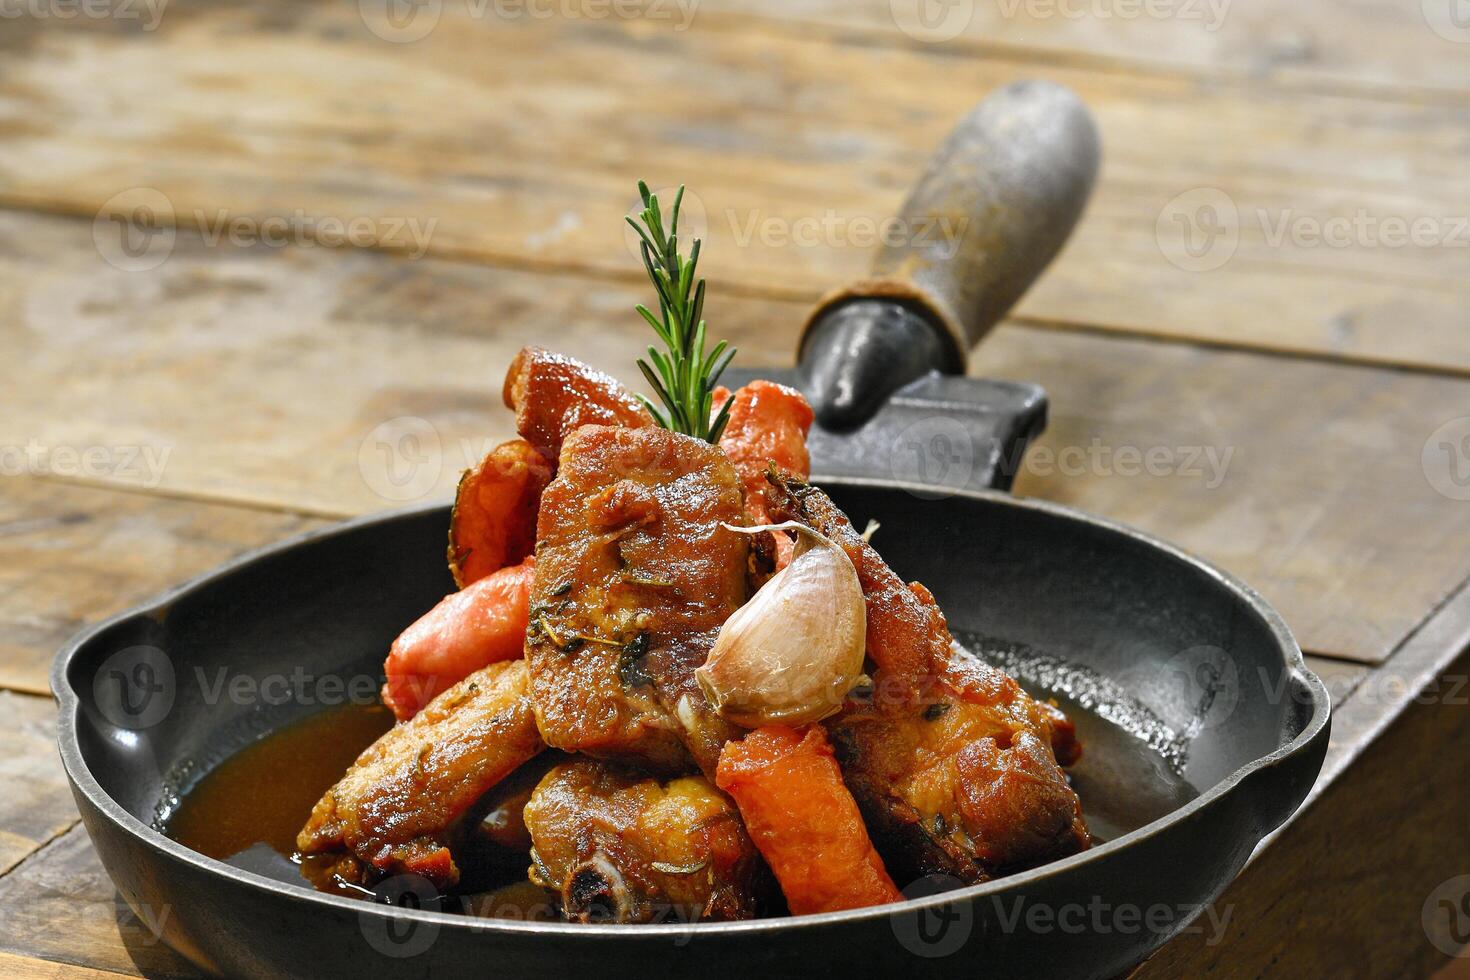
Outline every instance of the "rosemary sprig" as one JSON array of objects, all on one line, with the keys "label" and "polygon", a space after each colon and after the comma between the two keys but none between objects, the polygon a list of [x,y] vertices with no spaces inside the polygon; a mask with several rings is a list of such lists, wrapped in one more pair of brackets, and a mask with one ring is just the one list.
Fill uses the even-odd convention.
[{"label": "rosemary sprig", "polygon": [[737,352],[722,340],[706,353],[706,323],[702,318],[706,281],[694,278],[702,242],[694,238],[687,260],[679,253],[678,224],[684,188],[681,184],[670,211],[667,232],[657,196],[651,193],[645,181],[639,181],[638,187],[644,207],[638,216],[642,225],[631,216],[626,219],[640,236],[640,249],[646,270],[659,297],[659,316],[640,303],[636,308],[664,343],[663,353],[650,344],[647,359],[638,358],[638,365],[663,406],[640,396],[660,426],[715,443],[725,429],[732,400],[727,400],[717,417],[711,420],[712,394],[721,375]]}]

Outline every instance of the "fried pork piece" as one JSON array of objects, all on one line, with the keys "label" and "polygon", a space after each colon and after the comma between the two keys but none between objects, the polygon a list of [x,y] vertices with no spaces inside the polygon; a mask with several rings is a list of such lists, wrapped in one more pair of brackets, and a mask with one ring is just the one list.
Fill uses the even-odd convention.
[{"label": "fried pork piece", "polygon": [[903,882],[931,873],[951,874],[967,882],[984,881],[1086,849],[1090,843],[1078,799],[1050,747],[1048,727],[1013,727],[1016,719],[1006,706],[974,704],[942,685],[936,690],[951,694],[953,700],[939,700],[924,711],[899,718],[861,707],[849,708],[826,723],[848,781],[892,873]]},{"label": "fried pork piece", "polygon": [[855,567],[866,602],[866,650],[878,668],[874,678],[885,710],[904,714],[923,703],[927,689],[948,661],[952,641],[941,614],[926,592],[918,593],[889,568],[877,551],[856,532],[848,519],[823,491],[789,475],[771,476],[769,498],[773,521],[799,520],[841,545]]},{"label": "fried pork piece", "polygon": [[721,525],[741,523],[742,496],[736,473],[725,455],[707,442],[659,428],[585,426],[575,431],[563,446],[558,475],[543,494],[526,651],[537,721],[546,742],[558,748],[637,763],[665,775],[688,770],[691,757],[708,775],[714,772],[723,744],[736,733],[709,705],[692,674],[705,660],[723,622],[745,601],[746,538]]},{"label": "fried pork piece", "polygon": [[579,426],[590,424],[623,426],[634,428],[654,425],[651,414],[631,393],[612,377],[570,357],[535,347],[521,349],[511,364],[504,383],[503,396],[506,406],[515,411],[517,431],[536,451],[549,460],[557,460],[566,437]]},{"label": "fried pork piece", "polygon": [[868,615],[867,654],[878,666],[870,698],[851,701],[826,725],[851,788],[890,872],[900,883],[930,873],[947,873],[969,882],[982,881],[1071,854],[1091,845],[1079,803],[1057,759],[1070,763],[1081,754],[1073,728],[1059,710],[1030,698],[1010,676],[956,649],[936,601],[921,584],[905,585],[853,531],[849,521],[822,492],[798,481],[777,478],[773,503],[778,519],[799,519],[842,544],[858,568]]},{"label": "fried pork piece", "polygon": [[457,822],[497,783],[543,749],[528,696],[528,676],[523,660],[497,663],[474,673],[439,696],[410,721],[396,726],[363,752],[341,780],[317,803],[296,842],[305,856],[347,851],[356,861],[342,861],[337,874],[356,868],[363,880],[400,872],[418,873],[443,889],[457,883],[460,874],[450,851]]},{"label": "fried pork piece", "polygon": [[575,921],[618,922],[733,920],[753,917],[760,860],[733,804],[702,776],[679,777],[664,783],[606,763],[584,760],[556,766],[538,785],[523,813],[534,845],[531,880],[559,892],[565,917]]}]

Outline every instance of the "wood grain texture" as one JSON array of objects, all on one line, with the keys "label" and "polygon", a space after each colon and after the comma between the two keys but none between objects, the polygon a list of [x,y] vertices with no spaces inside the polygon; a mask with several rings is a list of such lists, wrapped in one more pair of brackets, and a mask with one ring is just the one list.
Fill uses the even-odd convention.
[{"label": "wood grain texture", "polygon": [[[348,516],[451,495],[460,472],[513,432],[513,418],[500,399],[504,371],[524,343],[543,343],[609,369],[631,383],[637,375],[632,357],[653,335],[632,309],[649,291],[587,279],[312,248],[213,248],[183,237],[172,258],[146,274],[120,272],[99,259],[86,223],[0,213],[0,341],[26,369],[16,372],[0,422],[0,465],[31,466],[21,452],[32,443],[39,470],[69,479],[196,495],[332,516]],[[747,363],[789,362],[802,309],[794,304],[752,300],[729,302],[718,291],[709,300],[712,328],[738,345]],[[87,468],[80,457],[100,448],[99,466]]]},{"label": "wood grain texture", "polygon": [[[0,476],[0,686],[40,694],[48,694],[51,661],[62,644],[82,627],[121,611],[247,550],[316,526],[320,521],[289,514],[170,499],[108,489],[62,485],[29,477]],[[44,738],[33,739],[29,747],[51,759],[49,727]]]},{"label": "wood grain texture", "polygon": [[153,977],[192,977],[198,975],[190,965],[160,941],[158,935],[171,909],[144,910],[141,916],[129,908],[109,880],[83,827],[79,824],[0,879],[0,950],[31,959],[49,960],[112,973]]},{"label": "wood grain texture", "polygon": [[[367,30],[353,5],[326,3],[203,5],[180,0],[153,33],[69,28],[52,21],[15,34],[0,81],[9,137],[0,146],[0,203],[92,216],[123,190],[147,186],[167,196],[157,219],[217,229],[220,219],[278,217],[317,235],[321,219],[365,222],[363,241],[389,248],[626,279],[640,275],[620,224],[639,176],[658,186],[691,179],[708,220],[707,274],[744,292],[809,299],[866,271],[879,223],[893,214],[933,147],[963,111],[995,86],[1039,72],[1075,88],[1098,114],[1107,150],[1097,198],[1071,246],[1019,309],[1025,319],[1470,371],[1470,345],[1461,314],[1470,291],[1470,227],[1461,157],[1469,127],[1462,107],[1273,89],[1250,83],[962,56],[929,45],[892,46],[798,29],[732,30],[698,19],[684,32],[668,21],[473,17],[467,4],[444,4],[437,28],[417,43],[387,43]],[[1195,272],[1171,263],[1186,234],[1203,249],[1211,221],[1226,231]],[[1387,245],[1390,224],[1427,222],[1423,244]],[[1342,244],[1325,244],[1311,235],[1330,221],[1344,222]]]},{"label": "wood grain texture", "polygon": [[0,953],[0,972],[12,980],[105,980],[129,975],[67,964]]},{"label": "wood grain texture", "polygon": [[[185,236],[168,262],[146,275],[113,271],[92,250],[84,222],[0,213],[0,239],[17,245],[0,298],[0,336],[27,364],[7,396],[0,446],[86,449],[143,446],[169,454],[156,486],[169,492],[327,515],[363,513],[426,499],[448,499],[460,471],[512,430],[498,396],[502,370],[522,343],[545,342],[633,380],[629,351],[645,341],[646,327],[628,310],[642,295],[631,287],[578,277],[313,249],[210,248]],[[1150,529],[1235,572],[1277,604],[1310,652],[1377,661],[1470,573],[1470,554],[1441,544],[1470,534],[1470,508],[1434,492],[1420,465],[1420,451],[1437,426],[1468,411],[1470,381],[1010,325],[997,330],[973,358],[975,373],[1040,382],[1050,390],[1054,416],[1040,456],[1030,457],[1017,489]],[[713,322],[742,348],[742,363],[785,362],[800,305],[717,294],[708,303]],[[148,488],[150,473],[114,466],[91,481]],[[1163,475],[1148,475],[1146,453],[1167,451]],[[51,473],[74,474],[51,454],[43,458]],[[54,644],[62,627],[39,639]],[[1094,443],[1109,455],[1094,462]]]},{"label": "wood grain texture", "polygon": [[28,855],[74,824],[77,816],[55,746],[54,706],[50,699],[0,691],[0,877],[5,874]]},{"label": "wood grain texture", "polygon": [[1470,552],[1444,543],[1470,540],[1470,506],[1435,491],[1421,462],[1422,448],[1442,423],[1465,415],[1470,402],[1470,381],[1097,336],[1014,329],[999,331],[982,346],[971,369],[980,374],[1039,382],[1047,389],[1053,406],[1049,427],[1017,479],[1016,492],[1063,502],[1149,530],[1236,573],[1276,606],[1307,650],[1371,662],[1381,661],[1470,574]]},{"label": "wood grain texture", "polygon": [[[733,25],[754,16],[827,31],[863,31],[886,43],[937,44],[952,52],[996,58],[1125,67],[1213,77],[1244,77],[1278,86],[1351,91],[1377,97],[1434,98],[1464,102],[1470,87],[1464,68],[1465,47],[1431,28],[1430,15],[1443,28],[1452,5],[1416,0],[1218,0],[1163,0],[1150,4],[1111,0],[964,0],[923,10],[918,0],[786,0],[778,5],[760,0],[700,0],[699,16],[707,21],[725,15]],[[1452,37],[1470,38],[1470,32],[1449,31]]]}]

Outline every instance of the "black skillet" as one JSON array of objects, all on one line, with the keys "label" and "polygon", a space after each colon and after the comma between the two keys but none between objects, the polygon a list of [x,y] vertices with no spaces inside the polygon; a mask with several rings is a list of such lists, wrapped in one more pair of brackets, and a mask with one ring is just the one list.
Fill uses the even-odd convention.
[{"label": "black skillet", "polygon": [[[77,637],[58,655],[53,672],[61,753],[87,830],[121,895],[146,921],[163,923],[163,940],[208,972],[251,977],[477,976],[879,976],[896,975],[1098,977],[1116,976],[1185,928],[1216,931],[1220,920],[1201,912],[1237,874],[1257,844],[1300,805],[1320,769],[1329,731],[1329,699],[1280,617],[1243,583],[1145,534],[1064,508],[975,487],[1009,485],[1011,461],[1040,424],[1044,400],[1037,389],[972,382],[925,372],[959,369],[961,349],[1000,316],[1061,243],[1090,183],[1096,147],[1071,178],[1036,184],[1034,167],[1015,167],[972,193],[969,207],[989,201],[991,243],[965,247],[972,261],[908,262],[887,271],[917,287],[901,295],[845,295],[821,308],[797,380],[819,389],[840,375],[882,390],[876,396],[839,384],[815,398],[829,425],[815,433],[817,478],[857,523],[881,522],[877,545],[900,574],[930,585],[964,643],[1013,670],[1037,693],[1056,696],[1077,718],[1088,752],[1073,772],[1099,846],[1044,867],[979,886],[949,890],[943,880],[910,883],[904,904],[842,913],[726,924],[608,926],[490,920],[337,897],[201,856],[156,830],[160,817],[205,772],[246,744],[321,709],[320,698],[220,697],[219,674],[251,684],[272,677],[342,678],[343,690],[377,673],[390,640],[453,587],[443,563],[447,507],[437,505],[358,520],[258,551]],[[873,440],[835,460],[861,418],[964,398],[961,424],[975,449],[957,485],[908,482]],[[1001,102],[1013,142],[1027,139],[1012,110],[1067,102],[1053,87],[1007,91]],[[1006,202],[1043,202],[1050,195],[1074,210],[1062,226],[1006,219]],[[946,147],[951,159],[997,116],[981,109]],[[879,353],[891,370],[843,366],[840,350],[860,360]],[[994,257],[1012,247],[1023,257],[1009,270]],[[996,175],[963,151],[972,175]],[[910,208],[936,187],[932,170]],[[835,309],[846,326],[820,328]],[[900,433],[929,416],[906,417]]]}]

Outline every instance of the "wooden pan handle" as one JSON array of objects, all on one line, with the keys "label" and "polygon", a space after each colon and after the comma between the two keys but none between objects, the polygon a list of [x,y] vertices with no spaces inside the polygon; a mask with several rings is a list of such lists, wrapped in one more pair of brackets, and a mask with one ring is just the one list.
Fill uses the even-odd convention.
[{"label": "wooden pan handle", "polygon": [[967,115],[940,147],[900,213],[901,244],[886,245],[875,260],[871,277],[825,296],[808,319],[803,338],[839,305],[862,300],[893,300],[918,311],[946,336],[949,348],[940,369],[962,373],[967,353],[1005,315],[1060,250],[1076,224],[1091,193],[1100,163],[1100,140],[1092,116],[1077,96],[1062,86],[1042,81],[1021,81],[996,91]]}]

